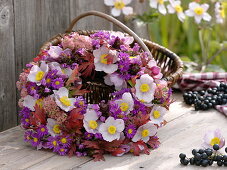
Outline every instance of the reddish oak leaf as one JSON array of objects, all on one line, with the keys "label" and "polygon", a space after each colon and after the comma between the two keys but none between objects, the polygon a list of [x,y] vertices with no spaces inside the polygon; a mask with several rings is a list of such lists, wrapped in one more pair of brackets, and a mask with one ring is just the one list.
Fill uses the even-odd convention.
[{"label": "reddish oak leaf", "polygon": [[71,157],[73,156],[76,151],[76,144],[72,144],[70,149],[68,153],[68,156]]},{"label": "reddish oak leaf", "polygon": [[92,155],[94,159],[95,163],[97,161],[102,161],[100,160],[105,161],[105,159],[102,153],[100,153]]},{"label": "reddish oak leaf", "polygon": [[100,146],[98,142],[96,141],[85,141],[81,144],[85,145],[86,148],[97,149],[99,150],[100,148]]},{"label": "reddish oak leaf", "polygon": [[72,83],[74,83],[75,81],[79,81],[77,82],[81,81],[80,77],[79,76],[78,66],[76,66],[73,71],[66,83],[66,86],[68,86]]},{"label": "reddish oak leaf", "polygon": [[84,53],[83,59],[86,60],[80,65],[79,66],[79,72],[83,75],[81,76],[87,77],[91,76],[93,74],[94,77],[94,68],[95,70],[94,62],[94,58],[93,54],[87,51],[85,52]]},{"label": "reddish oak leaf", "polygon": [[31,124],[35,126],[39,125],[40,124],[46,124],[46,116],[44,110],[45,109],[43,109],[38,105],[36,103],[35,107],[35,111],[33,112],[31,112],[30,119]]},{"label": "reddish oak leaf", "polygon": [[111,142],[108,142],[104,141],[100,142],[100,147],[101,145],[103,149],[108,152],[112,152],[116,150],[118,147],[119,149],[119,146],[124,142],[121,140],[115,140]]},{"label": "reddish oak leaf", "polygon": [[149,141],[146,143],[153,149],[154,149],[158,148],[160,144],[159,139],[157,136],[152,136],[154,137],[150,137]]},{"label": "reddish oak leaf", "polygon": [[121,156],[125,153],[125,149],[123,148],[118,148],[116,149],[112,152],[110,153],[114,156]]}]

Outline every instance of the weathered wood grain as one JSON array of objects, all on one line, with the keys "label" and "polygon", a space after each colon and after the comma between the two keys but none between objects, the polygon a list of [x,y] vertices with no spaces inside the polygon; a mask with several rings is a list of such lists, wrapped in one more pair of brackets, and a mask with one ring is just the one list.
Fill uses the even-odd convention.
[{"label": "weathered wood grain", "polygon": [[17,124],[16,107],[16,100],[15,79],[15,72],[14,39],[14,21],[13,4],[12,0],[0,0],[0,131],[4,130],[16,125]]},{"label": "weathered wood grain", "polygon": [[[86,11],[95,10],[106,13],[108,13],[108,7],[104,5],[104,1],[100,0],[99,1],[89,0],[70,0],[70,8],[71,20],[80,14],[86,12]],[[110,30],[110,23],[107,21],[98,17],[90,16],[88,17],[81,20],[83,21],[79,21],[75,28],[73,29],[76,30]]]}]

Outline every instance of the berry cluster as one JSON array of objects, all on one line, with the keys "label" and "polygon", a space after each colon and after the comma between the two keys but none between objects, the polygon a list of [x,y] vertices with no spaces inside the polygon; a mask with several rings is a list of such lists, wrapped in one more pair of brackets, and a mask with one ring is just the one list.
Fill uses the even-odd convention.
[{"label": "berry cluster", "polygon": [[[217,165],[220,166],[227,166],[227,155],[218,154],[217,152],[219,149],[219,145],[215,144],[216,145],[213,145],[214,152],[213,150],[209,148],[205,149],[198,149],[200,150],[194,149],[192,150],[192,154],[195,156],[191,158],[187,158],[185,154],[183,153],[182,153],[179,155],[180,159],[180,163],[183,165],[188,165],[190,163],[192,165],[202,166],[205,167],[209,165],[211,166],[214,163],[212,162],[217,162]],[[225,151],[227,154],[227,148],[226,146]]]},{"label": "berry cluster", "polygon": [[211,108],[213,108],[217,105],[220,105],[227,104],[227,84],[223,83],[219,83],[221,84],[217,87],[213,88],[208,88],[205,92],[204,90],[198,91],[189,91],[184,93],[183,96],[184,100],[186,104],[190,105],[194,104],[195,110],[207,110]]}]

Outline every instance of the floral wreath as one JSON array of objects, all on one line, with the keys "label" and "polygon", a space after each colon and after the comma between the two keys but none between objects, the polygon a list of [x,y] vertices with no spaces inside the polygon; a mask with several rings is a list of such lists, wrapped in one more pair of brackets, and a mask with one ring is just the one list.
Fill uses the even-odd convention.
[{"label": "floral wreath", "polygon": [[[109,153],[115,156],[120,156],[128,152],[132,152],[135,156],[141,153],[149,154],[149,148],[156,149],[159,145],[157,134],[157,129],[166,123],[163,117],[168,109],[171,102],[171,89],[168,88],[166,81],[161,80],[162,76],[161,70],[154,59],[149,57],[147,53],[142,51],[140,47],[131,36],[118,32],[99,31],[88,36],[80,35],[75,32],[65,35],[57,46],[51,46],[46,50],[42,50],[33,62],[29,63],[21,74],[17,83],[17,87],[20,91],[22,97],[19,101],[19,105],[22,109],[19,114],[21,118],[21,126],[25,129],[24,140],[38,149],[44,148],[49,149],[61,155],[91,156],[98,160],[103,159],[103,153]],[[111,97],[107,100],[104,98],[97,103],[89,103],[85,96],[90,93],[97,95],[92,89],[88,89],[83,85],[88,81],[98,81],[112,88],[114,92],[108,95]]]}]

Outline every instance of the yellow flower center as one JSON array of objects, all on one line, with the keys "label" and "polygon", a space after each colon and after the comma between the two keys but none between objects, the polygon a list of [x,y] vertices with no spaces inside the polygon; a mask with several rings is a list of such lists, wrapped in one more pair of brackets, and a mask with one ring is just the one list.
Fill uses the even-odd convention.
[{"label": "yellow flower center", "polygon": [[134,131],[132,129],[128,129],[128,134],[130,134]]},{"label": "yellow flower center", "polygon": [[160,4],[164,4],[164,0],[158,0],[159,5]]},{"label": "yellow flower center", "polygon": [[44,106],[43,105],[43,102],[42,104],[43,99],[38,99],[38,101],[37,99],[35,103],[40,107]]},{"label": "yellow flower center", "polygon": [[159,111],[157,110],[156,109],[153,113],[153,117],[156,119],[158,119],[161,115]]},{"label": "yellow flower center", "polygon": [[50,77],[49,79],[48,77],[46,80],[47,83],[50,83],[51,81]]},{"label": "yellow flower center", "polygon": [[29,122],[29,119],[25,119],[25,122]]},{"label": "yellow flower center", "polygon": [[85,102],[81,101],[80,100],[79,105],[83,106],[81,105],[84,105],[84,103]]},{"label": "yellow flower center", "polygon": [[117,128],[114,126],[112,125],[108,127],[108,130],[109,134],[113,134],[112,135],[116,133]]},{"label": "yellow flower center", "polygon": [[62,103],[63,104],[66,106],[71,106],[71,102],[67,96],[64,96],[60,98],[60,100]]},{"label": "yellow flower center", "polygon": [[39,71],[39,73],[38,71],[35,77],[36,82],[37,81],[41,81],[42,80],[44,76],[44,72],[43,71]]},{"label": "yellow flower center", "polygon": [[32,139],[28,136],[25,138],[28,140]]},{"label": "yellow flower center", "polygon": [[52,143],[55,147],[57,145],[57,141],[53,140],[55,141],[52,141]]},{"label": "yellow flower center", "polygon": [[40,128],[41,132],[45,132],[45,128],[41,128],[41,130]]},{"label": "yellow flower center", "polygon": [[225,18],[225,13],[224,8],[220,10],[220,16],[223,18]]},{"label": "yellow flower center", "polygon": [[34,143],[35,142],[38,142],[38,138],[33,138]]},{"label": "yellow flower center", "polygon": [[127,103],[124,102],[120,104],[120,108],[122,111],[126,111],[130,108],[129,107],[128,103]]},{"label": "yellow flower center", "polygon": [[149,136],[149,130],[148,129],[144,129],[141,133],[142,137],[146,137]]},{"label": "yellow flower center", "polygon": [[61,83],[58,81],[56,81],[55,84],[58,85]]},{"label": "yellow flower center", "polygon": [[65,149],[61,148],[60,151],[63,152],[64,152]]},{"label": "yellow flower center", "polygon": [[201,7],[196,7],[194,10],[194,12],[198,15],[202,15],[204,13],[204,9]]},{"label": "yellow flower center", "polygon": [[54,125],[52,130],[53,130],[54,133],[59,134],[61,133],[60,126],[56,124],[57,125]]},{"label": "yellow flower center", "polygon": [[98,127],[98,123],[96,121],[92,120],[90,120],[89,123],[89,127],[92,129],[96,129]]},{"label": "yellow flower center", "polygon": [[121,0],[119,0],[114,3],[114,7],[119,10],[120,10],[125,7],[125,3]]},{"label": "yellow flower center", "polygon": [[104,64],[108,64],[108,59],[107,58],[108,54],[102,54],[100,57],[100,62]]},{"label": "yellow flower center", "polygon": [[61,143],[67,143],[67,139],[66,138],[62,138],[61,141]]},{"label": "yellow flower center", "polygon": [[61,69],[62,73],[65,74],[66,74],[65,70],[63,69]]},{"label": "yellow flower center", "polygon": [[176,4],[175,9],[177,13],[181,13],[183,10],[181,6],[179,5],[177,5]]},{"label": "yellow flower center", "polygon": [[219,146],[220,142],[220,139],[218,137],[214,137],[210,142],[210,145],[213,146],[214,144],[218,144]]},{"label": "yellow flower center", "polygon": [[143,92],[147,92],[151,89],[150,88],[148,84],[142,84],[140,87],[140,91]]}]

